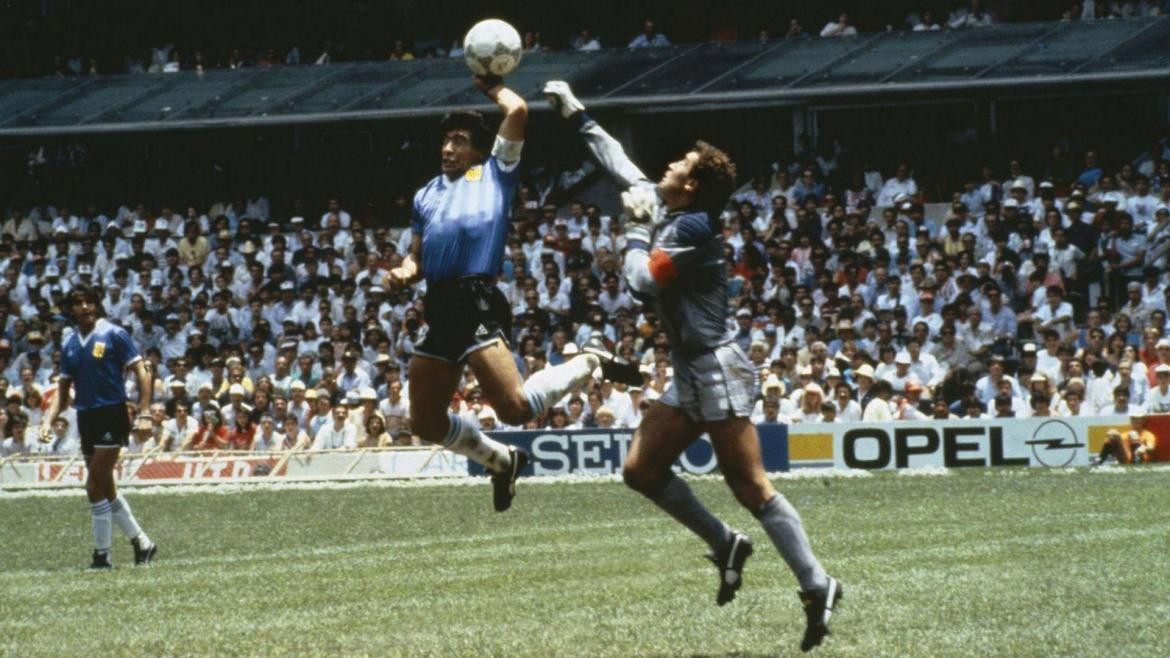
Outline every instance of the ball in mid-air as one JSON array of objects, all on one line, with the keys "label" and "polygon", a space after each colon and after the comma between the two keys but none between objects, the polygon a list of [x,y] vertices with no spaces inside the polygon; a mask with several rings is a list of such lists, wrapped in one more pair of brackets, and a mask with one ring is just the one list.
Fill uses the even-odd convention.
[{"label": "ball in mid-air", "polygon": [[521,37],[515,28],[508,23],[498,19],[487,19],[476,24],[467,32],[464,42],[464,53],[467,64],[476,75],[490,75],[504,76],[511,72],[519,63],[522,51]]}]

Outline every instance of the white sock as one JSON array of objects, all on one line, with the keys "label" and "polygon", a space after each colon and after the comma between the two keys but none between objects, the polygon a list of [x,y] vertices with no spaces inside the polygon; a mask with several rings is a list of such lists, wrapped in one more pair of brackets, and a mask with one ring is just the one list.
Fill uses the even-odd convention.
[{"label": "white sock", "polygon": [[107,553],[110,551],[112,539],[112,529],[110,503],[106,500],[91,504],[92,527],[96,550],[100,552]]},{"label": "white sock", "polygon": [[124,535],[130,539],[139,538],[141,548],[147,548],[151,545],[151,541],[139,526],[126,499],[119,493],[114,500],[108,501],[113,522],[117,524]]},{"label": "white sock", "polygon": [[546,368],[534,374],[525,382],[523,389],[534,417],[538,417],[545,412],[550,401],[557,401],[572,389],[584,383],[600,364],[599,358],[592,354],[581,354],[556,367]]},{"label": "white sock", "polygon": [[484,466],[489,472],[500,472],[506,469],[511,462],[511,457],[506,445],[489,438],[477,428],[467,423],[459,415],[449,414],[450,426],[443,445],[450,451],[463,455]]}]

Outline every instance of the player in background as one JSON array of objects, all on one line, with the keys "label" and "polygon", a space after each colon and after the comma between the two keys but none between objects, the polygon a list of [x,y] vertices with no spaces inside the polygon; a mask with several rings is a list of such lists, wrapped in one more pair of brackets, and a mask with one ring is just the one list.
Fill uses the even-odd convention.
[{"label": "player in background", "polygon": [[[655,185],[627,157],[621,145],[592,120],[566,83],[552,80],[543,89],[552,106],[576,126],[591,152],[626,191],[622,195],[627,217],[624,275],[628,285],[644,302],[653,304],[670,338],[672,364],[676,376],[661,398],[650,406],[637,429],[623,468],[623,480],[708,543],[720,577],[719,606],[733,599],[741,583],[742,566],[753,550],[751,540],[713,515],[671,469],[683,451],[704,432],[709,435],[723,476],[738,501],[755,515],[797,579],[808,622],[801,646],[805,652],[819,644],[828,631],[827,623],[842,590],[837,580],[827,575],[811,549],[799,515],[783,495],[774,490],[764,471],[757,433],[751,421],[754,369],[728,327],[728,285],[719,217],[734,187],[735,167],[727,155],[704,142],[697,142],[682,158],[670,164],[661,180]],[[658,219],[660,203],[665,206],[665,215]]]},{"label": "player in background", "polygon": [[441,173],[415,193],[412,212],[412,243],[404,262],[386,277],[391,290],[425,279],[424,317],[426,321],[425,334],[419,339],[409,364],[411,429],[421,437],[480,463],[492,474],[494,509],[506,511],[515,495],[515,480],[529,458],[524,451],[495,441],[457,415],[449,413],[449,404],[467,362],[500,420],[516,427],[541,414],[570,390],[584,383],[600,364],[604,374],[614,367],[613,361],[588,351],[558,366],[539,371],[523,383],[509,347],[512,320],[510,305],[494,283],[502,267],[505,240],[527,121],[527,103],[498,77],[476,76],[474,85],[501,108],[504,117],[494,138],[478,112],[452,112],[442,120]]},{"label": "player in background", "polygon": [[127,501],[116,489],[114,471],[122,447],[127,445],[131,427],[125,384],[125,370],[132,369],[136,375],[139,411],[135,425],[148,431],[151,425],[150,408],[152,382],[144,362],[126,330],[105,320],[99,296],[95,289],[80,284],[70,292],[68,300],[75,327],[62,346],[58,390],[44,415],[40,434],[42,442],[52,441],[52,425],[60,413],[70,406],[72,389],[77,390],[72,402],[77,411],[77,420],[87,472],[86,490],[91,506],[92,529],[96,547],[93,554],[92,569],[109,569],[113,566],[110,557],[112,524],[116,524],[132,544],[136,565],[149,564],[158,548],[141,529]]}]

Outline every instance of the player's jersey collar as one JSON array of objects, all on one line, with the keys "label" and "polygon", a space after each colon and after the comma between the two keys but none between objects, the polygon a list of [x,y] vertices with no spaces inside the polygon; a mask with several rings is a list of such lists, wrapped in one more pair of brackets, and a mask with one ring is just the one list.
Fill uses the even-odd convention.
[{"label": "player's jersey collar", "polygon": [[75,333],[82,347],[96,334],[105,330],[105,325],[108,324],[105,318],[98,318],[95,323],[93,328],[90,333],[83,336],[76,332]]}]

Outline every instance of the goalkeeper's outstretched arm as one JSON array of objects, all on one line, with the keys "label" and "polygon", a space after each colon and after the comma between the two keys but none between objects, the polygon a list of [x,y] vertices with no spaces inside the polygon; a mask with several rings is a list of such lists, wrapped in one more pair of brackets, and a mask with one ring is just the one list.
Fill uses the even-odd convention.
[{"label": "goalkeeper's outstretched arm", "polygon": [[638,186],[656,186],[629,158],[620,143],[610,135],[595,121],[584,112],[585,108],[575,96],[568,84],[562,81],[549,81],[543,90],[551,105],[567,119],[578,122],[578,130],[585,140],[587,146],[598,161],[617,182],[622,189]]}]

